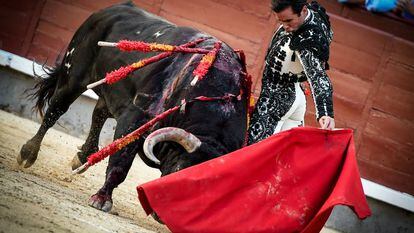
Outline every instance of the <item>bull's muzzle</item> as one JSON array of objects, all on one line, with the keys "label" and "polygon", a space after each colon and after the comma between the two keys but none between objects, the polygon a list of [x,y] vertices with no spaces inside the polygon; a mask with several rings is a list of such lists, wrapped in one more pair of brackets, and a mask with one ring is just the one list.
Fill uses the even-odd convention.
[{"label": "bull's muzzle", "polygon": [[155,163],[159,165],[160,161],[156,158],[153,152],[153,148],[157,143],[165,141],[172,141],[177,143],[184,147],[184,148],[188,153],[192,153],[200,147],[201,141],[197,137],[190,133],[182,129],[173,127],[165,127],[167,128],[162,128],[155,131],[150,134],[146,139],[144,143],[143,149],[146,157]]}]

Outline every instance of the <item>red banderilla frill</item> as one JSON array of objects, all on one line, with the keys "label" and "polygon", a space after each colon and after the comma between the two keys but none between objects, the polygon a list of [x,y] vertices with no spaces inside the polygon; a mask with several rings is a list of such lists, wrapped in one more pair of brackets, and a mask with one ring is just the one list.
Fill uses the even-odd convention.
[{"label": "red banderilla frill", "polygon": [[[130,73],[145,66],[161,60],[172,55],[174,51],[175,52],[195,52],[206,53],[209,51],[202,49],[198,49],[194,51],[184,50],[190,48],[205,40],[205,38],[202,38],[195,40],[179,46],[171,46],[176,49],[172,51],[164,50],[165,51],[169,51],[154,56],[146,59],[141,60],[128,66],[120,68],[111,72],[107,73],[105,78],[93,83],[87,85],[87,89],[91,89],[95,87],[104,83],[111,84],[115,83],[122,79],[127,77]],[[98,42],[98,45],[102,46],[117,47],[119,43],[102,42]],[[120,45],[122,45],[121,50],[126,51],[132,51],[132,49],[128,50],[125,48],[128,48],[127,44],[133,43],[144,43],[142,42],[132,42],[130,41],[127,43],[125,41]],[[147,51],[155,51],[155,50],[149,50],[143,48],[139,51],[149,52]],[[151,45],[147,43],[143,44]],[[131,44],[129,47],[133,47]],[[156,50],[159,51],[163,50]]]},{"label": "red banderilla frill", "polygon": [[203,57],[196,69],[192,72],[195,76],[191,83],[192,86],[194,86],[198,81],[203,79],[208,72],[210,68],[214,62],[216,58],[217,54],[221,47],[221,42],[216,42],[213,49],[207,54],[203,56]]},{"label": "red banderilla frill", "polygon": [[[158,122],[162,120],[172,113],[178,110],[181,106],[186,104],[186,101],[183,101],[180,105],[173,107],[162,113],[158,115],[154,118],[140,127],[136,130],[123,137],[116,140],[107,146],[97,152],[94,153],[88,157],[87,162],[80,167],[72,171],[72,174],[78,174],[83,172],[87,170],[91,166],[101,161],[107,157],[114,154],[129,144],[137,140],[141,135],[147,131],[154,125]],[[239,99],[239,97],[232,94],[227,94],[220,97],[213,97],[199,96],[188,102],[203,101],[201,102],[212,101],[218,101],[220,100],[229,101],[233,98]]]},{"label": "red banderilla frill", "polygon": [[[184,45],[178,46],[155,43],[148,43],[140,41],[134,41],[122,40],[117,43],[115,43],[109,46],[114,46],[118,47],[121,51],[125,51],[129,52],[130,51],[149,52],[153,51],[154,52],[174,52],[195,53],[199,53],[206,54],[210,51],[205,49],[199,48],[187,48],[190,46],[182,46]],[[103,44],[98,42],[98,46]]]},{"label": "red banderilla frill", "polygon": [[140,137],[144,133],[151,128],[154,124],[163,119],[172,113],[180,108],[180,105],[167,110],[154,118],[134,131],[123,137],[116,140],[107,146],[97,152],[96,152],[88,157],[87,162],[77,169],[72,171],[73,174],[77,174],[87,170],[91,166],[101,161],[107,157],[112,155]]}]

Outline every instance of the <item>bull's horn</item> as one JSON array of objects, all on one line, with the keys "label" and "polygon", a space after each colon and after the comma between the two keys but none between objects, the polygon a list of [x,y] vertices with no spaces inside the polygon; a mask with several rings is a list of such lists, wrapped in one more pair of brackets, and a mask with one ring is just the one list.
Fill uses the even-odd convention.
[{"label": "bull's horn", "polygon": [[198,149],[201,144],[201,142],[197,137],[190,133],[182,129],[173,127],[166,127],[155,131],[149,135],[146,139],[144,143],[143,149],[146,157],[155,163],[159,165],[160,161],[157,159],[153,153],[153,147],[158,143],[164,141],[173,141],[183,146],[188,153],[191,153]]}]

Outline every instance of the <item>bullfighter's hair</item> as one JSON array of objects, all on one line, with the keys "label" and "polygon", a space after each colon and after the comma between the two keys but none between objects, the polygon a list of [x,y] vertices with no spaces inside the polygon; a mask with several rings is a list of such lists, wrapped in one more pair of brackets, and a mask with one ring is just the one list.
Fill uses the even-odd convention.
[{"label": "bullfighter's hair", "polygon": [[284,10],[290,6],[291,6],[294,13],[299,15],[300,16],[301,11],[306,4],[308,2],[305,0],[271,0],[271,8],[274,12],[278,13]]}]

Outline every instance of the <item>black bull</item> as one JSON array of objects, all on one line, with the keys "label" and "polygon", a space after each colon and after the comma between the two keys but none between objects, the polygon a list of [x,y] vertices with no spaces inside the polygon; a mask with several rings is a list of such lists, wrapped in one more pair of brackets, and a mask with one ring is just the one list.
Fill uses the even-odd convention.
[{"label": "black bull", "polygon": [[[47,102],[48,107],[37,134],[23,146],[17,159],[18,163],[28,167],[34,163],[37,157],[41,142],[46,132],[85,90],[87,85],[105,77],[105,74],[120,67],[157,54],[153,53],[122,52],[115,48],[97,47],[97,41],[109,41],[114,42],[124,39],[178,45],[201,38],[208,38],[196,47],[212,49],[217,39],[191,28],[177,26],[137,8],[129,3],[113,6],[98,12],[89,17],[76,32],[60,65],[54,68],[49,77],[40,82],[34,95],[37,99],[36,107],[41,111]],[[238,95],[244,90],[244,81],[243,65],[237,54],[224,43],[214,63],[205,78],[193,86],[189,85],[194,76],[192,72],[200,62],[202,54],[177,54],[147,66],[133,73],[127,78],[112,85],[103,85],[93,88],[99,97],[93,113],[91,129],[85,142],[72,163],[72,170],[85,163],[88,156],[98,150],[98,141],[100,132],[107,118],[115,118],[117,122],[114,138],[119,138],[134,130],[165,110],[180,104],[182,100],[189,100],[199,96],[219,97],[227,94]],[[234,98],[228,101],[194,102],[186,106],[185,111],[175,112],[159,123],[153,130],[168,127],[180,128],[192,134],[202,142],[195,152],[188,152],[177,143],[165,141],[157,144],[153,152],[160,161],[160,165],[147,158],[143,152],[144,137],[130,144],[110,157],[106,173],[106,180],[103,186],[90,200],[91,206],[108,212],[112,206],[112,192],[126,177],[137,152],[147,165],[159,168],[163,175],[197,164],[241,148],[245,138],[247,115],[247,96],[243,94],[241,99]]]}]

